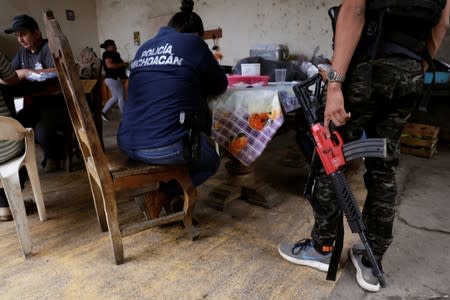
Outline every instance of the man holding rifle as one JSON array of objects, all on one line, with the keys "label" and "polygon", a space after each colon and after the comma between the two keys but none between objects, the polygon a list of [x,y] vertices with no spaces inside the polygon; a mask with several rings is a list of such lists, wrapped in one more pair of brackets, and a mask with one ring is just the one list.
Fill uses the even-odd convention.
[{"label": "man holding rifle", "polygon": [[[339,9],[335,30],[332,68],[328,74],[326,105],[323,117],[323,124],[327,137],[331,136],[329,129],[331,123],[338,127],[345,142],[358,140],[364,133],[370,138],[385,138],[387,143],[387,156],[383,158],[367,157],[364,162],[366,169],[364,179],[367,191],[362,217],[368,242],[380,270],[382,258],[393,239],[392,232],[395,213],[396,183],[396,170],[399,160],[399,142],[401,133],[405,124],[421,95],[423,88],[423,71],[430,65],[444,37],[449,24],[450,1],[440,0],[408,1],[378,0],[369,1],[360,0],[344,0]],[[319,164],[313,162],[311,168],[315,175],[312,187],[310,200],[314,213],[315,222],[310,239],[305,239],[294,244],[281,244],[278,249],[281,256],[291,262],[312,267],[322,271],[328,271],[333,250],[337,247],[336,239],[341,213],[340,207],[336,201],[335,184]],[[356,278],[359,285],[366,291],[377,292],[380,288],[380,277],[377,278],[372,262],[365,248],[358,245],[349,250],[349,255],[357,273]]]}]

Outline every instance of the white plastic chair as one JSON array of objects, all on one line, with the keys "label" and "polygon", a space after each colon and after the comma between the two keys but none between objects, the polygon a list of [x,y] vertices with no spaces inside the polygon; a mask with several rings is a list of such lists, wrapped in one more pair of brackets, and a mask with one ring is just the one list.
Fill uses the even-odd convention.
[{"label": "white plastic chair", "polygon": [[12,118],[0,116],[0,140],[20,140],[24,139],[25,143],[25,150],[23,155],[0,164],[0,187],[4,188],[10,207],[15,224],[19,240],[25,257],[28,257],[32,252],[32,245],[29,233],[28,225],[25,207],[19,179],[19,169],[25,165],[30,180],[40,220],[44,222],[47,218],[40,183],[36,161],[34,135],[33,130],[28,128],[24,128],[18,121]]}]

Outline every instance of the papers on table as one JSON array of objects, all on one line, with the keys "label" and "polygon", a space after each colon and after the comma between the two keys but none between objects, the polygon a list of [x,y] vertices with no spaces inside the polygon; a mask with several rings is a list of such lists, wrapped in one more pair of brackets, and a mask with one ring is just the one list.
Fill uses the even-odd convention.
[{"label": "papers on table", "polygon": [[29,81],[37,81],[39,82],[44,81],[48,79],[55,78],[57,77],[57,73],[55,72],[44,72],[42,73],[30,72],[26,78]]}]

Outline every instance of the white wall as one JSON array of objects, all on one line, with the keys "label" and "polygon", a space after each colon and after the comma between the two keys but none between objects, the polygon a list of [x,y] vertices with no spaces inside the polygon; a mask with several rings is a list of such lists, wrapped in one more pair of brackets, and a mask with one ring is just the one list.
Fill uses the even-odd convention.
[{"label": "white wall", "polygon": [[[222,64],[234,64],[238,59],[248,56],[251,45],[263,43],[280,43],[288,45],[291,54],[305,54],[310,56],[316,46],[320,47],[318,54],[322,53],[329,57],[331,53],[331,32],[330,21],[327,14],[328,8],[340,2],[339,0],[304,1],[292,0],[211,0],[205,1],[195,1],[194,9],[202,18],[206,29],[221,27],[223,32],[223,38],[219,41],[224,57]],[[114,39],[122,56],[126,60],[132,59],[137,48],[133,43],[133,31],[139,31],[143,42],[154,35],[161,25],[167,24],[170,17],[179,10],[181,0],[150,1],[140,0],[117,1],[105,0],[96,0],[97,6],[98,28],[100,42],[108,38]]]},{"label": "white wall", "polygon": [[[262,43],[281,43],[289,45],[290,53],[311,55],[316,46],[320,47],[318,54],[323,54],[327,57],[331,56],[331,38],[330,21],[327,14],[328,8],[339,3],[339,0],[244,0],[195,0],[195,11],[202,17],[206,29],[221,27],[223,31],[223,38],[219,41],[224,57],[222,64],[234,64],[238,59],[248,56],[251,45]],[[162,25],[165,25],[173,14],[179,11],[181,0],[80,0],[0,0],[1,13],[0,20],[0,47],[11,59],[18,46],[13,35],[4,35],[3,30],[9,26],[13,17],[23,13],[34,16],[43,31],[42,8],[49,8],[53,10],[64,32],[69,37],[75,56],[85,46],[93,47],[96,52],[100,54],[99,44],[107,38],[114,39],[123,58],[128,61],[132,59],[137,48],[133,40],[133,32],[140,32],[142,42],[152,37]],[[450,31],[438,56],[445,61],[450,62]],[[66,21],[65,9],[73,10],[75,14],[75,21]]]},{"label": "white wall", "polygon": [[141,43],[152,37],[163,24],[167,24],[170,17],[176,12],[180,5],[181,1],[177,0],[152,1],[140,0],[115,1],[113,0],[96,0],[99,39],[101,43],[106,39],[111,39],[115,40],[119,52],[124,60],[129,61],[133,58],[138,46],[134,46],[133,32],[140,31]]},{"label": "white wall", "polygon": [[331,56],[331,41],[332,35],[330,21],[327,13],[328,8],[339,2],[335,0],[309,1],[287,0],[275,0],[271,1],[257,0],[242,1],[238,0],[213,0],[209,1],[196,1],[196,11],[202,16],[206,28],[222,27],[224,38],[219,42],[224,55],[224,64],[233,64],[239,59],[249,55],[249,49],[253,44],[278,43],[285,44],[289,47],[290,53],[295,55],[304,54],[311,56],[315,47],[320,46],[318,54],[322,53],[327,57]]},{"label": "white wall", "polygon": [[[18,47],[18,45],[13,34],[8,35],[4,34],[4,29],[10,27],[12,19],[17,15],[23,14],[27,14],[33,17],[38,23],[42,33],[45,37],[45,30],[43,20],[43,14],[42,10],[47,8],[51,9],[59,22],[63,31],[68,37],[73,49],[74,55],[77,55],[83,47],[87,46],[97,48],[99,44],[97,26],[97,18],[96,14],[95,1],[91,0],[66,0],[62,1],[48,0],[0,0],[1,13],[0,22],[0,45],[2,51],[10,58],[14,55]],[[66,20],[66,10],[73,10],[75,14],[75,21],[70,21]]]}]

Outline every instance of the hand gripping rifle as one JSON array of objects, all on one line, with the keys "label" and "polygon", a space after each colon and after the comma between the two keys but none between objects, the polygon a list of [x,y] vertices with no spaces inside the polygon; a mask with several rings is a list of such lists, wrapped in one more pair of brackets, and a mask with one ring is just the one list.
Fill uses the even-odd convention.
[{"label": "hand gripping rifle", "polygon": [[[358,205],[343,172],[346,161],[363,157],[386,157],[386,140],[381,138],[376,138],[364,139],[344,144],[340,135],[335,129],[331,129],[331,138],[326,137],[326,131],[321,121],[323,118],[323,106],[321,102],[322,78],[320,74],[318,74],[305,81],[294,86],[293,89],[310,130],[310,137],[312,138],[315,148],[315,152],[319,157],[322,164],[327,175],[331,177],[335,189],[338,205],[344,213],[352,233],[358,233],[372,265],[373,271],[380,283],[381,287],[387,286],[385,280],[366,237],[366,231]],[[343,241],[343,226],[341,221],[338,230],[336,242],[327,276],[327,280],[335,280],[337,268],[342,249]]]}]

